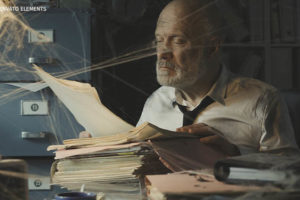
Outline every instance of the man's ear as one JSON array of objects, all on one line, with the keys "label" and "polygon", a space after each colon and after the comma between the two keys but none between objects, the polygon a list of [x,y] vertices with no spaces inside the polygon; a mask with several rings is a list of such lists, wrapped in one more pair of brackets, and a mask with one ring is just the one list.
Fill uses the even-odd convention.
[{"label": "man's ear", "polygon": [[221,43],[220,39],[214,36],[213,36],[208,40],[208,44],[206,50],[206,54],[208,58],[209,58],[215,55],[219,50]]},{"label": "man's ear", "polygon": [[157,44],[156,39],[153,39],[149,44],[150,47],[156,47]]}]

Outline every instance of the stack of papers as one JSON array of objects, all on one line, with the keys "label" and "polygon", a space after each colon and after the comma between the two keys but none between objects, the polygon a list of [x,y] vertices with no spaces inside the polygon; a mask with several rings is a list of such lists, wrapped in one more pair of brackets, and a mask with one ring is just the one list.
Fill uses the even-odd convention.
[{"label": "stack of papers", "polygon": [[140,198],[140,179],[142,182],[145,175],[162,174],[173,171],[177,171],[202,168],[211,168],[216,160],[224,158],[222,153],[215,151],[205,144],[201,144],[199,138],[189,134],[179,133],[163,130],[149,123],[145,123],[128,132],[119,134],[112,136],[106,136],[95,138],[85,138],[65,140],[63,145],[53,145],[48,147],[48,150],[55,150],[55,159],[58,160],[52,164],[51,175],[53,184],[58,184],[71,190],[79,190],[84,183],[86,190],[92,192],[102,192],[108,195],[116,196],[122,199],[131,199]]},{"label": "stack of papers", "polygon": [[60,160],[52,165],[52,184],[58,184],[71,190],[79,191],[84,183],[84,190],[97,193],[102,192],[106,194],[120,197],[124,197],[124,199],[137,199],[141,196],[140,191],[140,185],[138,177],[133,172],[142,165],[142,155],[131,155],[109,156],[104,156],[104,157],[95,155],[91,157],[78,157]]},{"label": "stack of papers", "polygon": [[155,139],[160,138],[158,139],[175,138],[197,138],[197,136],[189,134],[181,133],[174,132],[162,129],[152,124],[145,122],[139,126],[134,128],[127,132],[106,136],[89,138],[73,139],[64,140],[64,145],[53,145],[48,147],[48,150],[63,149],[77,148],[82,147],[105,146],[122,144],[131,142],[135,142],[144,141],[148,139]]},{"label": "stack of papers", "polygon": [[148,123],[146,123],[136,128],[131,131],[113,136],[105,136],[97,138],[85,138],[65,140],[63,145],[53,145],[48,147],[48,150],[55,150],[55,161],[52,166],[51,173],[52,183],[57,184],[72,190],[80,190],[83,184],[85,185],[85,190],[92,192],[102,192],[108,195],[124,199],[132,199],[139,198],[141,194],[140,185],[140,179],[147,174],[154,174],[170,172],[159,160],[158,156],[154,151],[151,146],[146,140],[152,138],[165,138],[172,137],[173,132],[161,132],[160,129]]}]

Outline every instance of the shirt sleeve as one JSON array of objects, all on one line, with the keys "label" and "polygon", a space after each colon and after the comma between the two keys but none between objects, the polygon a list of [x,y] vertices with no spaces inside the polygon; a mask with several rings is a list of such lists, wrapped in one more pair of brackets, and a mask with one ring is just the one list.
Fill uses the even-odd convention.
[{"label": "shirt sleeve", "polygon": [[259,150],[264,152],[268,151],[293,149],[297,149],[294,133],[287,107],[284,101],[278,91],[274,91],[267,93],[265,93],[263,103],[264,101],[263,111],[262,130],[262,134],[260,140],[260,146]]},{"label": "shirt sleeve", "polygon": [[149,112],[148,114],[149,109],[147,108],[150,100],[149,101],[150,97],[149,97],[146,101],[143,108],[142,113],[136,125],[136,127],[144,123],[145,122],[150,121],[148,120]]}]

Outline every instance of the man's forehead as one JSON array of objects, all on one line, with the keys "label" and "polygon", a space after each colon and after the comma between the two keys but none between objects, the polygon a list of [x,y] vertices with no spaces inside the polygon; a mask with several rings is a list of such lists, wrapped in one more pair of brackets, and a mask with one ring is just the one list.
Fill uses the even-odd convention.
[{"label": "man's forehead", "polygon": [[183,11],[181,7],[178,7],[172,6],[163,10],[160,15],[158,21],[158,23],[173,23],[182,21],[185,16],[186,15],[187,15],[186,11]]},{"label": "man's forehead", "polygon": [[157,24],[157,28],[170,28],[174,27],[180,29],[180,28],[184,28],[184,24],[180,21],[176,19],[172,18],[172,20],[166,18],[162,18],[158,20]]},{"label": "man's forehead", "polygon": [[189,26],[186,20],[182,20],[182,18],[176,14],[172,13],[166,13],[168,14],[161,15],[158,20],[156,30],[156,32],[164,31],[168,31],[181,33],[185,33],[186,29],[190,27],[187,26]]},{"label": "man's forehead", "polygon": [[158,35],[183,35],[193,40],[195,39],[198,40],[198,37],[204,33],[207,22],[207,19],[200,6],[196,3],[194,3],[199,1],[187,0],[186,5],[184,0],[175,0],[174,3],[171,3],[163,9],[158,19],[155,34]]},{"label": "man's forehead", "polygon": [[159,27],[158,25],[155,31],[155,35],[161,35],[178,36],[188,36],[185,29],[181,28],[178,26],[170,26],[170,24],[166,23],[165,24],[161,24]]}]

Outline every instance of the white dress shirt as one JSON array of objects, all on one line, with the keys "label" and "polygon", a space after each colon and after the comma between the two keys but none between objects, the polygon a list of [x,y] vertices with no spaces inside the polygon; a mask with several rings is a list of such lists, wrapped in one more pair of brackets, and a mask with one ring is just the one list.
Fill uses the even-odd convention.
[{"label": "white dress shirt", "polygon": [[[236,76],[223,67],[218,79],[204,98],[208,96],[213,99],[212,103],[198,113],[194,123],[204,123],[217,130],[230,142],[238,146],[242,154],[289,148],[297,149],[293,130],[287,108],[277,89],[269,85],[258,80]],[[137,125],[147,121],[161,128],[174,131],[178,128],[183,126],[183,115],[177,104],[186,105],[186,103],[179,93],[172,87],[162,86],[153,93],[147,100],[144,106],[142,114]]]}]

